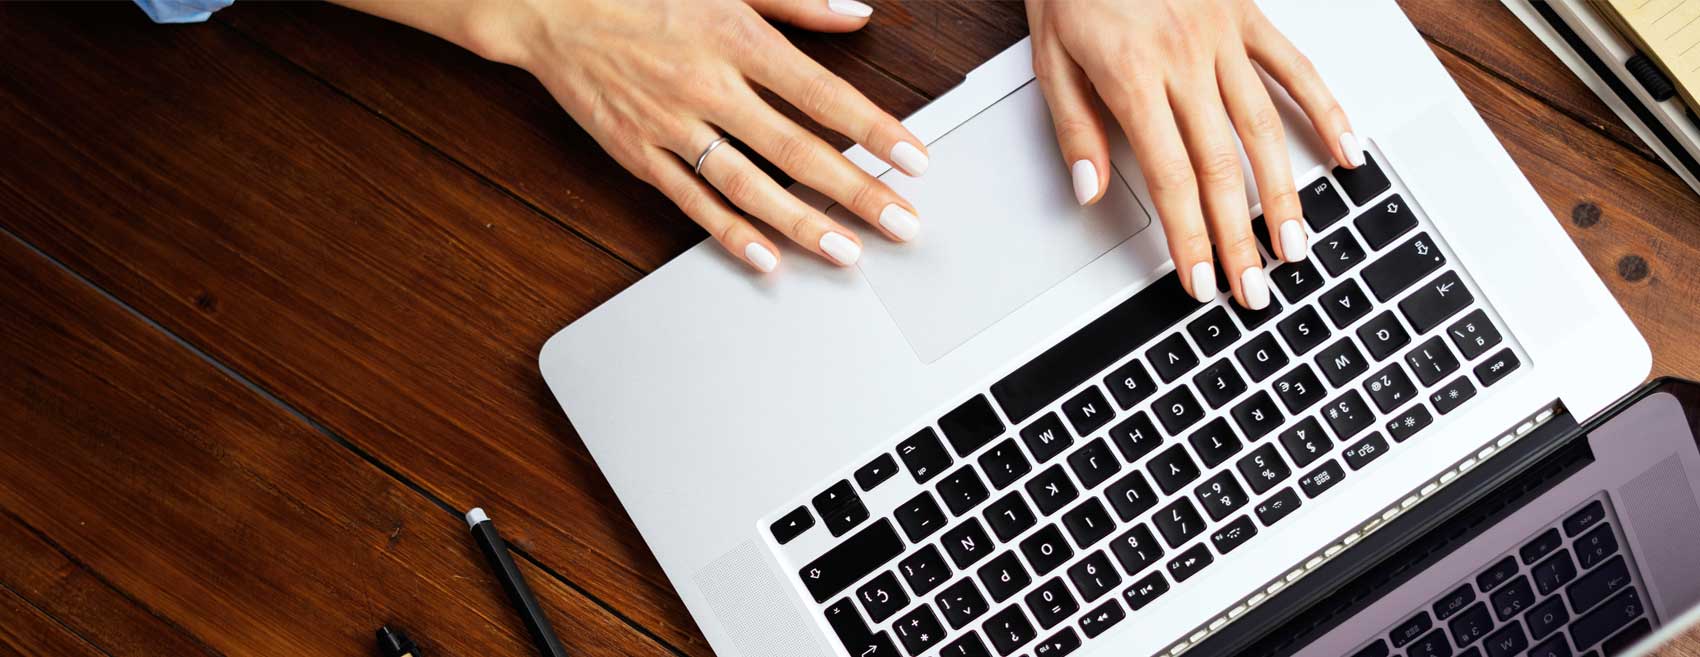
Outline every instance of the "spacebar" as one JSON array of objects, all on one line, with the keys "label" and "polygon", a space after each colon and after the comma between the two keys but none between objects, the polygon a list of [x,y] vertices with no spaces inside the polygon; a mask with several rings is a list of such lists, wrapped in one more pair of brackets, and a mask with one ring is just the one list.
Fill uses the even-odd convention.
[{"label": "spacebar", "polygon": [[1136,349],[1148,343],[1199,307],[1198,302],[1185,292],[1176,273],[1170,273],[1145,288],[994,384],[990,389],[1011,422],[1019,423],[1051,403],[1089,377],[1107,368]]},{"label": "spacebar", "polygon": [[893,528],[890,519],[885,519],[859,532],[802,568],[798,573],[817,603],[835,595],[897,557],[903,552],[903,543]]}]

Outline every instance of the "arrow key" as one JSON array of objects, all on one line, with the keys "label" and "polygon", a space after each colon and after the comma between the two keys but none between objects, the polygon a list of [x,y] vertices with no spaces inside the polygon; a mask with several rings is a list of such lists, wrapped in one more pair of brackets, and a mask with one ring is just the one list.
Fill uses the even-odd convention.
[{"label": "arrow key", "polygon": [[813,526],[815,522],[807,507],[799,506],[776,521],[771,525],[770,529],[777,543],[783,546]]}]

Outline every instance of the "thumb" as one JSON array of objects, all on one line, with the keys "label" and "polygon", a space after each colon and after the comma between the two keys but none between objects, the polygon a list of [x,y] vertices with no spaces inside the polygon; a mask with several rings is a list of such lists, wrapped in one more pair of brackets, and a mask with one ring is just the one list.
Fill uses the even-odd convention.
[{"label": "thumb", "polygon": [[873,11],[872,7],[858,0],[746,0],[749,5],[766,18],[790,24],[803,29],[821,32],[848,32],[857,30],[866,25]]}]

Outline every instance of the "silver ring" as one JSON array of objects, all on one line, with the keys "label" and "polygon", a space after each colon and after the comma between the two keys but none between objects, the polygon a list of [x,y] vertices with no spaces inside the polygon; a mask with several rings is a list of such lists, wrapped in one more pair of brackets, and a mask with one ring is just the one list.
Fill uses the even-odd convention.
[{"label": "silver ring", "polygon": [[700,171],[707,157],[717,148],[728,141],[728,137],[721,137],[711,142],[702,152],[696,160],[693,170],[695,174],[701,176]]}]

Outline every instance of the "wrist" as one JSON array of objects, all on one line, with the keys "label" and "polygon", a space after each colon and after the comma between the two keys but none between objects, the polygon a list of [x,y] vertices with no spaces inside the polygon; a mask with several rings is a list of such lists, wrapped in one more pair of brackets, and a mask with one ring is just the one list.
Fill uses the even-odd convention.
[{"label": "wrist", "polygon": [[449,39],[485,59],[528,69],[536,51],[536,33],[542,31],[544,17],[532,0],[497,0],[465,3],[465,10],[459,21],[458,35]]}]

